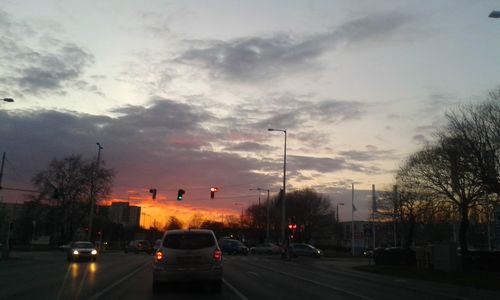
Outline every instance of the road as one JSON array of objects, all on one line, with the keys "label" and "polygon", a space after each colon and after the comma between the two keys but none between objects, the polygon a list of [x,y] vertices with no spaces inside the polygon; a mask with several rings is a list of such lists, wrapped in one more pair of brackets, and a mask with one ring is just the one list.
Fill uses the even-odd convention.
[{"label": "road", "polygon": [[215,293],[202,284],[182,284],[163,287],[156,295],[152,293],[151,284],[152,276],[150,266],[152,257],[144,254],[107,253],[99,257],[97,262],[83,262],[67,263],[63,252],[28,252],[13,256],[12,260],[0,261],[0,299],[73,299],[77,300],[118,299],[235,299],[239,300],[252,299],[414,299],[427,299],[500,299],[500,293],[463,287],[386,277],[356,271],[349,268],[349,261],[342,260],[302,258],[285,261],[273,256],[224,256],[224,272],[223,287],[221,293]]}]

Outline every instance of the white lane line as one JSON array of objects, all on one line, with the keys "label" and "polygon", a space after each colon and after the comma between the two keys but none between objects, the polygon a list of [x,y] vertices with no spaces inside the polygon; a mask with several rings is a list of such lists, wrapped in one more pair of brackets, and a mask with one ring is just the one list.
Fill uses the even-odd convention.
[{"label": "white lane line", "polygon": [[96,294],[89,298],[88,300],[95,300],[101,297],[106,293],[120,284],[126,280],[130,278],[140,271],[144,269],[145,267],[150,265],[150,263],[148,263],[138,268],[132,272],[122,278],[114,283],[110,285]]},{"label": "white lane line", "polygon": [[236,288],[223,278],[222,281],[222,282],[230,288],[239,298],[239,299],[243,300],[247,300],[249,299],[245,296],[238,290]]},{"label": "white lane line", "polygon": [[253,265],[255,266],[287,276],[297,279],[301,280],[320,286],[337,291],[356,297],[367,300],[373,300],[373,298],[366,297],[362,295],[355,293],[345,289],[336,287],[303,277],[298,276],[288,273],[276,270],[271,268],[266,268],[268,267]]}]

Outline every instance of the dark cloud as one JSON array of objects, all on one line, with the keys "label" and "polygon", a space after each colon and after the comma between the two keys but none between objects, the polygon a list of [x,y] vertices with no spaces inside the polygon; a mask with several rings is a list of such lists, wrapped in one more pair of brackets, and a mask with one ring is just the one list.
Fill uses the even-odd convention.
[{"label": "dark cloud", "polygon": [[321,173],[330,173],[347,170],[358,172],[370,173],[370,174],[383,172],[380,168],[373,166],[349,162],[344,158],[333,158],[319,157],[321,158],[314,157],[298,156],[293,155],[289,156],[288,155],[290,168],[299,171],[309,170],[310,171],[317,171]]},{"label": "dark cloud", "polygon": [[258,122],[254,126],[260,128],[270,126],[284,128],[300,128],[318,122],[322,122],[330,124],[354,119],[358,119],[364,114],[364,110],[366,105],[360,102],[352,101],[329,100],[325,100],[317,102],[311,102],[289,99],[284,103],[277,102],[264,113],[269,116]]},{"label": "dark cloud", "polygon": [[102,94],[96,86],[86,82],[83,78],[84,71],[95,61],[93,55],[74,43],[60,40],[44,33],[38,32],[29,25],[14,20],[6,13],[0,10],[0,34],[2,38],[0,42],[0,63],[2,67],[0,71],[0,87],[11,94],[21,96],[25,94],[40,95],[53,93],[58,94],[65,94],[67,88],[71,87],[96,93]]},{"label": "dark cloud", "polygon": [[107,166],[113,168],[117,174],[114,193],[123,196],[126,191],[134,188],[145,189],[153,187],[172,198],[175,190],[182,187],[190,194],[190,199],[207,199],[208,188],[213,185],[224,185],[224,191],[219,195],[227,197],[237,196],[243,186],[254,186],[271,187],[279,183],[281,178],[263,174],[263,170],[280,171],[281,163],[268,160],[260,160],[225,152],[216,152],[211,150],[211,144],[217,134],[204,128],[205,122],[214,116],[201,108],[168,100],[155,99],[149,107],[129,106],[114,111],[115,117],[97,116],[73,112],[60,112],[44,110],[34,111],[18,111],[12,112],[0,111],[0,118],[4,126],[0,127],[1,150],[6,151],[9,159],[23,176],[20,180],[13,180],[11,169],[6,170],[4,186],[31,188],[28,183],[35,172],[44,169],[52,158],[60,158],[73,154],[80,154],[89,159],[94,159],[97,152],[95,142],[100,142],[104,148],[100,154]]},{"label": "dark cloud", "polygon": [[339,155],[349,160],[358,161],[369,161],[384,160],[395,159],[395,150],[386,150],[370,149],[367,150],[355,150],[343,151],[339,152]]},{"label": "dark cloud", "polygon": [[412,139],[418,144],[423,145],[427,145],[431,142],[430,141],[425,135],[421,134],[415,134]]},{"label": "dark cloud", "polygon": [[241,143],[233,144],[225,147],[224,150],[227,151],[234,151],[253,152],[269,152],[277,149],[278,148],[274,147],[271,146],[253,142],[243,142]]},{"label": "dark cloud", "polygon": [[190,65],[197,65],[208,70],[213,77],[229,80],[254,81],[265,80],[281,74],[287,74],[298,69],[317,67],[316,63],[318,58],[326,52],[334,49],[340,45],[384,41],[396,34],[401,27],[412,21],[413,17],[407,14],[396,12],[374,14],[350,21],[328,32],[302,37],[295,37],[289,34],[278,34],[267,37],[254,37],[240,38],[228,41],[216,41],[208,42],[208,46],[202,46],[196,45],[179,56],[175,61]]}]

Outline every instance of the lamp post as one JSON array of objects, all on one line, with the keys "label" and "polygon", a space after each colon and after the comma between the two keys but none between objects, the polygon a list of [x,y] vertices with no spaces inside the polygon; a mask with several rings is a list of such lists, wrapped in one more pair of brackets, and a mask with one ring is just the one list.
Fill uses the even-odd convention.
[{"label": "lamp post", "polygon": [[337,203],[336,207],[337,207],[336,209],[337,221],[339,224],[339,205],[343,206],[345,204],[343,203]]},{"label": "lamp post", "polygon": [[266,216],[266,241],[269,241],[270,230],[269,223],[270,225],[269,219],[270,201],[270,190],[268,189],[257,188],[255,189],[248,189],[251,190],[258,190],[259,192],[259,215],[260,213],[260,196],[261,196],[260,192],[263,191],[267,191],[267,195]]},{"label": "lamp post", "polygon": [[95,176],[98,170],[99,170],[100,158],[100,152],[103,148],[98,141],[96,144],[98,146],[98,150],[96,167],[93,173],[94,173],[91,180],[91,184],[90,197],[91,205],[89,218],[89,222],[88,241],[91,241],[92,231],[92,227],[94,211],[95,204],[96,200],[95,193]]},{"label": "lamp post", "polygon": [[284,134],[284,157],[283,178],[283,183],[282,204],[282,210],[281,231],[281,240],[283,244],[285,241],[285,234],[286,206],[285,201],[286,203],[286,158],[287,130],[285,129],[277,129],[269,128],[268,131],[276,131],[283,132]]}]

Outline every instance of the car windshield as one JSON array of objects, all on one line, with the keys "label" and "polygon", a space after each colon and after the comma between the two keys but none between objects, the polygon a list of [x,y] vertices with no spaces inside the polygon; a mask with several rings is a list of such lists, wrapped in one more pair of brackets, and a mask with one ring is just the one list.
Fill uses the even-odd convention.
[{"label": "car windshield", "polygon": [[500,300],[500,0],[34,0],[0,0],[0,300],[205,299],[375,299]]},{"label": "car windshield", "polygon": [[88,242],[75,242],[74,244],[73,242],[73,247],[78,248],[92,248],[94,247],[92,243]]},{"label": "car windshield", "polygon": [[188,233],[184,234],[167,234],[163,242],[163,247],[173,249],[189,249],[193,250],[216,246],[215,245],[215,240],[211,234],[197,234]]}]

